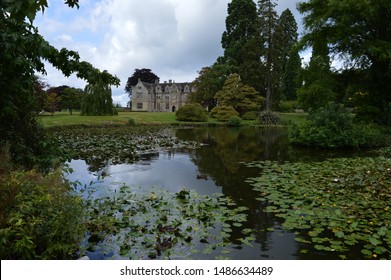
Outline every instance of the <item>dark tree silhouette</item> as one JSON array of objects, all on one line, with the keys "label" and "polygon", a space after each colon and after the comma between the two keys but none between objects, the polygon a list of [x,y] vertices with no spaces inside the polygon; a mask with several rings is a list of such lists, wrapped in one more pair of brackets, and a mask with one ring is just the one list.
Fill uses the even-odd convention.
[{"label": "dark tree silhouette", "polygon": [[141,79],[141,81],[149,83],[155,83],[160,78],[155,74],[153,73],[151,69],[148,69],[144,68],[142,69],[135,69],[135,70],[132,76],[128,78],[125,88],[125,90],[131,97],[132,93],[132,86],[136,85],[138,83],[138,79]]}]

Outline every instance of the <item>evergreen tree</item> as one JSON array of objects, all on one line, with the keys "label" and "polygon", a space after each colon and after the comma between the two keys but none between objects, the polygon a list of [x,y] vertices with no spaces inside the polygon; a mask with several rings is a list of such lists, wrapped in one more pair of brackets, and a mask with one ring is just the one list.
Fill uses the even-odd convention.
[{"label": "evergreen tree", "polygon": [[245,54],[243,48],[258,32],[256,23],[257,21],[256,4],[251,0],[234,0],[228,4],[228,15],[226,19],[226,31],[223,33],[221,42],[224,50],[224,62],[234,66],[239,66],[243,62],[243,58]]},{"label": "evergreen tree", "polygon": [[297,23],[292,13],[288,8],[280,16],[278,25],[278,29],[281,34],[282,52],[282,57],[281,55],[282,62],[281,89],[282,97],[288,100],[292,100],[296,99],[296,92],[300,85],[299,75],[301,68],[301,60],[296,46],[298,42],[298,28]]},{"label": "evergreen tree", "polygon": [[282,86],[282,91],[283,97],[287,100],[293,100],[297,99],[297,90],[300,88],[301,84],[300,71],[301,73],[301,59],[299,54],[296,48],[292,48],[292,49],[285,67]]},{"label": "evergreen tree", "polygon": [[282,55],[281,32],[278,32],[278,16],[275,9],[276,3],[272,0],[258,0],[258,12],[260,23],[260,30],[261,37],[264,43],[262,47],[261,56],[261,61],[264,65],[263,70],[263,74],[265,78],[266,103],[265,110],[270,112],[271,100],[273,94],[277,95],[280,85],[282,69],[281,58]]},{"label": "evergreen tree", "polygon": [[264,100],[255,89],[247,85],[243,84],[239,75],[237,74],[231,74],[226,80],[222,89],[218,92],[217,92],[215,97],[219,105],[224,106],[231,106],[241,115],[247,112],[252,111],[259,111],[260,107]]},{"label": "evergreen tree", "polygon": [[313,42],[312,56],[308,66],[303,72],[303,87],[298,90],[298,99],[304,109],[317,109],[326,105],[331,101],[334,101],[335,93],[333,92],[334,82],[333,74],[330,69],[330,62],[328,46],[323,37],[317,37]]},{"label": "evergreen tree", "polygon": [[228,15],[226,19],[226,30],[222,36],[222,46],[224,50],[224,55],[221,62],[231,67],[231,73],[238,73],[246,84],[247,84],[259,89],[259,81],[262,77],[260,74],[260,52],[261,38],[259,32],[259,22],[257,14],[256,5],[252,0],[234,0],[228,4]]}]

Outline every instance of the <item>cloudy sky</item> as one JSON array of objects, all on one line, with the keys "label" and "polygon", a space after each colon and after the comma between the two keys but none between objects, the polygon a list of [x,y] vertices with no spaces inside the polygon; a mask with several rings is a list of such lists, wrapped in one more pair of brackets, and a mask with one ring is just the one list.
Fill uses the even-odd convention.
[{"label": "cloudy sky", "polygon": [[[54,46],[58,48],[65,48],[76,51],[80,54],[82,60],[90,62],[96,67],[102,70],[106,70],[121,79],[121,85],[117,88],[113,87],[113,98],[115,103],[120,103],[125,106],[129,99],[124,91],[127,78],[131,76],[136,68],[149,68],[163,81],[171,79],[179,82],[192,81],[197,77],[197,73],[202,67],[212,65],[218,56],[222,55],[221,36],[224,30],[228,4],[232,0],[84,0],[80,0],[80,9],[71,9],[61,0],[49,0],[49,7],[43,15],[39,14],[35,21],[41,35]],[[86,82],[73,76],[66,78],[59,72],[48,65],[47,69],[48,75],[44,78],[49,85],[54,86],[66,85],[83,88]],[[280,15],[283,10],[289,8],[295,16],[300,27],[301,19],[296,9],[297,0],[278,0],[277,11]]]}]

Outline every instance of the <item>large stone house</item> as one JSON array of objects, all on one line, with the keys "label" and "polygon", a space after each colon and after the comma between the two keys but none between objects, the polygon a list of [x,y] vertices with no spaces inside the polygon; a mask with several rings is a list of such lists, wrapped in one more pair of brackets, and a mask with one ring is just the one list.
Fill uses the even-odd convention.
[{"label": "large stone house", "polygon": [[143,82],[139,79],[138,83],[132,87],[132,111],[137,111],[158,112],[167,111],[175,112],[179,108],[187,103],[190,93],[195,91],[195,89],[191,83],[175,83],[175,81],[169,80],[168,82],[160,83],[158,79],[155,83],[147,83]]}]

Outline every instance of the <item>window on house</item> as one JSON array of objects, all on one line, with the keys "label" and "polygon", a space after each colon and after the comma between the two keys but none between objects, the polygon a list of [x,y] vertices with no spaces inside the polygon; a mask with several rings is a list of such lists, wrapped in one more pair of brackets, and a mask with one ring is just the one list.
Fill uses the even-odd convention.
[{"label": "window on house", "polygon": [[143,103],[137,103],[137,109],[143,109]]}]

